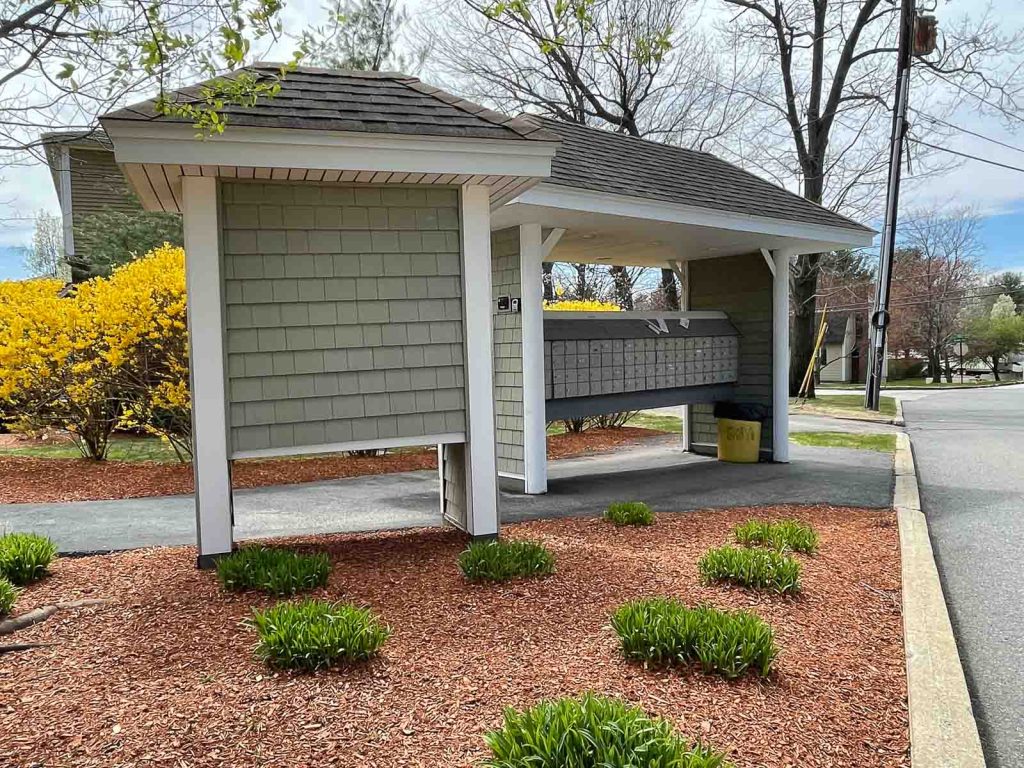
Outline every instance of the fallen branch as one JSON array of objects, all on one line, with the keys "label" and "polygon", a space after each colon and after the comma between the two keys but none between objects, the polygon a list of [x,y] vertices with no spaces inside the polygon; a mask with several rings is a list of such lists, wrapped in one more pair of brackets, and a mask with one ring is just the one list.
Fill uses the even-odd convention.
[{"label": "fallen branch", "polygon": [[12,634],[17,631],[28,627],[46,620],[59,611],[108,604],[114,601],[110,599],[103,598],[101,599],[85,599],[42,606],[19,616],[12,617],[0,622],[0,636]]},{"label": "fallen branch", "polygon": [[28,650],[41,647],[46,647],[52,644],[40,643],[29,643],[25,644],[0,645],[0,655]]}]

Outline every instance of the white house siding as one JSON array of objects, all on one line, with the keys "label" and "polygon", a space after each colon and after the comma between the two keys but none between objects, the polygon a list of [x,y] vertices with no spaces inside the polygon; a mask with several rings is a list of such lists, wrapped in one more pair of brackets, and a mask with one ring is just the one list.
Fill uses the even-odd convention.
[{"label": "white house siding", "polygon": [[[762,404],[772,409],[772,276],[761,254],[745,255],[692,261],[689,265],[689,309],[694,310],[723,310],[739,332],[738,377],[734,395],[736,401]],[[691,444],[695,450],[717,444],[717,425],[713,415],[713,404],[695,404],[691,410]],[[770,416],[763,424],[761,435],[761,448],[764,453],[772,450],[772,422]]]},{"label": "white house siding", "polygon": [[522,351],[522,314],[497,311],[497,301],[499,296],[521,299],[521,268],[518,227],[493,233],[491,243],[493,271],[492,289],[494,302],[494,344],[495,398],[497,437],[497,460],[499,473],[520,477],[525,474],[523,440],[523,374]]},{"label": "white house siding", "polygon": [[231,442],[233,453],[257,451],[293,452],[295,448],[390,440],[464,432],[466,428],[458,189],[441,187],[313,185],[309,184],[225,182],[222,187],[223,236]]}]

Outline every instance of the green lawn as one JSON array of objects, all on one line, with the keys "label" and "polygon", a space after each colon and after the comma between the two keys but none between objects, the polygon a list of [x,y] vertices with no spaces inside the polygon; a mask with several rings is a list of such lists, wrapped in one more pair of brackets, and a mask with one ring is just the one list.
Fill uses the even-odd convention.
[{"label": "green lawn", "polygon": [[[802,407],[820,412],[833,413],[837,415],[861,415],[868,413],[863,406],[863,396],[859,394],[853,395],[843,395],[819,394],[815,399],[800,401],[791,398],[790,404],[798,410]],[[896,402],[894,398],[889,396],[881,396],[879,402],[881,414],[891,417],[896,415]]]},{"label": "green lawn", "polygon": [[[668,432],[682,432],[682,418],[678,416],[642,411],[629,420],[626,426]],[[561,421],[550,423],[547,427],[547,435],[557,435],[566,432]]]},{"label": "green lawn", "polygon": [[790,441],[800,445],[818,447],[838,447],[871,450],[890,453],[895,451],[896,439],[896,434],[863,434],[832,432],[796,432],[790,434]]},{"label": "green lawn", "polygon": [[[166,463],[174,463],[178,461],[173,449],[169,444],[157,438],[149,437],[118,437],[111,440],[107,459],[113,461],[152,461]],[[77,448],[70,442],[0,447],[0,455],[8,455],[58,459],[76,459],[82,457]]]}]

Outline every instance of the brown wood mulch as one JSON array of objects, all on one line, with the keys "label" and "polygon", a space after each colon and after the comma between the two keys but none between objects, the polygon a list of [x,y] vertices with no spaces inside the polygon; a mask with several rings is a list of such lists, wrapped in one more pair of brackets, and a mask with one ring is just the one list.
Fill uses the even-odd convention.
[{"label": "brown wood mulch", "polygon": [[[482,734],[499,725],[503,706],[526,707],[541,699],[594,691],[627,699],[727,753],[738,767],[909,766],[904,654],[901,634],[899,546],[893,513],[820,506],[662,514],[651,529],[616,529],[597,519],[550,520],[506,526],[507,536],[542,540],[557,556],[557,574],[547,579],[492,586],[469,586],[456,571],[455,559],[466,540],[453,530],[434,530],[293,538],[293,546],[328,551],[334,564],[329,584],[317,595],[371,606],[395,630],[377,662],[309,675],[271,672],[253,657],[254,634],[241,624],[252,608],[274,602],[261,594],[224,594],[211,573],[195,571],[193,548],[166,548],[56,561],[52,576],[25,591],[17,610],[84,597],[114,597],[114,605],[64,612],[13,636],[14,641],[53,644],[3,658],[0,674],[0,766],[97,766],[473,766],[487,756]],[[750,677],[730,682],[694,669],[648,670],[620,658],[608,616],[624,600],[657,594],[755,610],[774,626],[781,649],[776,672],[766,681]],[[803,596],[786,598],[699,584],[695,564],[702,551],[727,540],[731,526],[751,516],[792,516],[811,522],[821,533],[821,553],[804,561]]]},{"label": "brown wood mulch", "polygon": [[[153,462],[98,462],[82,459],[0,456],[0,503],[33,503],[132,498],[151,496],[189,494],[193,492],[193,478],[191,465]],[[232,474],[233,488],[248,488],[319,481],[356,476],[436,469],[436,449],[427,448],[423,450],[394,452],[381,457],[361,457],[334,455],[296,459],[250,460],[234,462]],[[564,434],[548,437],[549,458],[565,458],[599,452],[665,435],[655,430],[625,427],[618,429],[593,429],[577,435]]]}]

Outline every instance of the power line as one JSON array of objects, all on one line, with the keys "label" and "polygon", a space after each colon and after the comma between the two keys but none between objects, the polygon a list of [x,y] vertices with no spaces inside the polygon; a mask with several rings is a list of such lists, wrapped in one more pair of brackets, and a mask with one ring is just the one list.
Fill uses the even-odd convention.
[{"label": "power line", "polygon": [[1024,173],[1024,167],[1016,166],[985,158],[934,144],[910,137],[911,142],[950,154],[1009,170]]},{"label": "power line", "polygon": [[994,138],[935,117],[926,113],[915,110],[919,116],[930,122],[942,125],[975,137],[985,140],[1011,150],[1024,154],[1024,148],[1013,145]]}]

